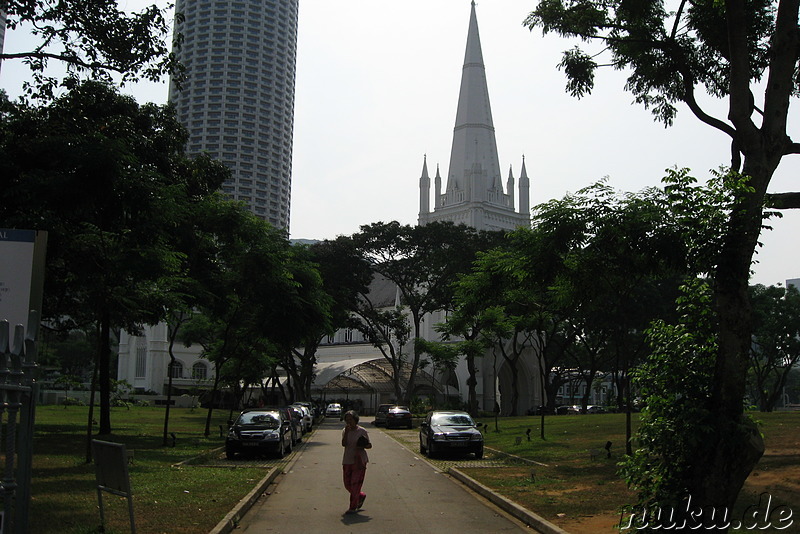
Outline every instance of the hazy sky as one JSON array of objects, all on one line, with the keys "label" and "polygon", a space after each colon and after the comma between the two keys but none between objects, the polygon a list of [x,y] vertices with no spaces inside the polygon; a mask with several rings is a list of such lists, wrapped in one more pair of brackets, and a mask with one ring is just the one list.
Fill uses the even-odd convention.
[{"label": "hazy sky", "polygon": [[[407,0],[399,2],[368,0],[300,0],[300,12],[295,111],[295,131],[290,232],[293,238],[329,238],[358,231],[360,225],[380,220],[416,224],[419,207],[418,183],[425,153],[432,176],[438,163],[446,177],[470,12],[470,0]],[[537,0],[483,0],[476,7],[501,167],[504,183],[510,165],[517,178],[523,155],[531,182],[531,205],[564,196],[607,176],[611,187],[629,192],[659,184],[668,167],[688,167],[698,179],[729,161],[729,138],[696,120],[686,108],[681,108],[674,126],[668,129],[652,120],[650,112],[632,103],[632,96],[624,91],[625,73],[605,69],[598,74],[594,93],[579,100],[565,94],[565,77],[556,67],[563,51],[575,43],[524,28],[522,22]],[[773,231],[764,233],[753,282],[774,284],[800,276],[800,213],[790,213],[773,223]],[[775,192],[800,189],[800,157],[786,157],[769,190]],[[0,73],[0,85],[14,95],[26,71],[7,62]],[[166,102],[166,84],[137,86],[129,91],[141,101]],[[21,47],[19,34],[8,33],[5,50],[9,53]],[[720,103],[710,102],[709,110],[724,120],[726,112]],[[790,124],[794,139],[800,138],[797,124]]]}]

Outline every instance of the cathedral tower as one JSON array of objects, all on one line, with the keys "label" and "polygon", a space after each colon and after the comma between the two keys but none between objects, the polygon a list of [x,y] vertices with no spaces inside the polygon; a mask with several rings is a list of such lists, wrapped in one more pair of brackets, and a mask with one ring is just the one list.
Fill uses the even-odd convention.
[{"label": "cathedral tower", "polygon": [[514,179],[511,173],[508,180],[508,192],[504,191],[491,112],[488,90],[475,9],[474,0],[471,7],[466,48],[449,166],[445,191],[441,192],[441,179],[438,174],[434,194],[434,211],[430,212],[430,180],[427,174],[427,163],[423,163],[423,174],[420,180],[420,202],[419,225],[437,221],[447,221],[464,224],[479,230],[509,230],[530,226],[529,203],[529,181],[523,164],[519,184],[519,212],[515,211]]}]

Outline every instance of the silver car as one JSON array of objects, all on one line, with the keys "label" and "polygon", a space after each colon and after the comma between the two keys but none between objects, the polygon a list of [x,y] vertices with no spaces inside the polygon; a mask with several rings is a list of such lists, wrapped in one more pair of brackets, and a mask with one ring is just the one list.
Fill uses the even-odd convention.
[{"label": "silver car", "polygon": [[301,411],[303,415],[302,419],[303,425],[303,432],[305,433],[311,431],[313,426],[313,418],[310,410],[307,406],[300,404],[293,404],[292,407],[297,409]]}]

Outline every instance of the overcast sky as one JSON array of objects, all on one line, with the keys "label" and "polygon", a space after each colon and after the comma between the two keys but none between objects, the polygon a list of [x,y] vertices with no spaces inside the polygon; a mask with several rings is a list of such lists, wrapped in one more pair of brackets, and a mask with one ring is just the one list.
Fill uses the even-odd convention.
[{"label": "overcast sky", "polygon": [[[415,225],[419,208],[418,182],[425,153],[431,175],[438,164],[446,177],[470,12],[470,0],[409,0],[394,2],[370,0],[300,0],[290,237],[323,239],[355,233],[362,224],[393,220]],[[523,155],[531,182],[531,206],[559,197],[607,177],[612,188],[633,192],[659,183],[668,167],[690,167],[694,176],[705,180],[711,170],[729,162],[729,141],[722,133],[701,124],[683,107],[671,129],[653,121],[650,112],[632,103],[632,96],[624,91],[625,74],[607,69],[598,74],[594,93],[580,100],[566,95],[564,74],[556,68],[562,52],[574,43],[524,28],[522,22],[537,0],[483,0],[476,9],[504,183],[510,165],[517,178]],[[774,230],[764,233],[753,282],[775,284],[800,276],[800,213],[791,213],[773,222]],[[785,158],[769,189],[774,192],[800,189],[800,156]],[[0,73],[0,85],[14,96],[26,72],[19,66],[7,62]],[[166,84],[148,85],[127,89],[141,101],[166,102]],[[16,51],[21,45],[21,35],[8,33],[5,52]],[[722,104],[711,102],[708,109],[724,120],[726,113]],[[797,124],[790,124],[794,139],[800,138]]]}]

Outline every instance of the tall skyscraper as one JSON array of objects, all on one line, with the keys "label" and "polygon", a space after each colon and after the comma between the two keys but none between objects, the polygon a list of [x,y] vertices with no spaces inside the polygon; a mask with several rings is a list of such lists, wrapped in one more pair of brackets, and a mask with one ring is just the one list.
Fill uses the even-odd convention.
[{"label": "tall skyscraper", "polygon": [[529,184],[524,158],[521,167],[519,181],[519,212],[515,211],[515,180],[510,170],[505,191],[502,182],[497,147],[475,9],[474,0],[471,7],[466,48],[446,188],[442,194],[442,179],[437,167],[434,185],[434,210],[430,212],[430,193],[431,181],[425,160],[420,181],[420,203],[419,224],[437,221],[448,221],[467,225],[479,230],[509,230],[530,225]]},{"label": "tall skyscraper", "polygon": [[176,18],[175,33],[183,36],[182,45],[174,52],[186,68],[186,79],[180,91],[173,83],[170,89],[170,101],[175,104],[178,118],[190,133],[187,151],[191,154],[206,152],[232,169],[232,178],[222,189],[231,199],[245,202],[254,214],[288,233],[289,229],[298,7],[298,0],[177,0],[176,12],[183,16]]}]

